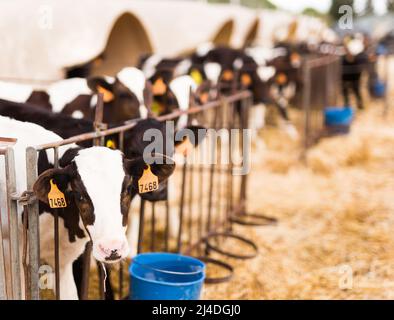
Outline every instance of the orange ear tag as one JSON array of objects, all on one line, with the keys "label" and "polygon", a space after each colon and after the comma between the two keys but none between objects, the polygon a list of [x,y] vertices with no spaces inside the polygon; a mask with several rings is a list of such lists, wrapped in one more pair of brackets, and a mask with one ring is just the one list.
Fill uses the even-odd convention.
[{"label": "orange ear tag", "polygon": [[53,179],[51,179],[50,182],[51,188],[49,193],[48,194],[48,199],[50,208],[63,208],[67,207],[67,205],[65,197],[63,193],[59,190],[57,185],[53,181]]},{"label": "orange ear tag", "polygon": [[252,81],[251,77],[249,76],[251,75],[246,74],[242,74],[241,79],[241,83],[245,86],[247,86],[251,85]]},{"label": "orange ear tag", "polygon": [[139,193],[141,194],[154,191],[158,189],[159,187],[158,177],[152,173],[150,166],[148,164],[148,168],[144,170],[143,174],[139,180],[138,181]]},{"label": "orange ear tag", "polygon": [[285,84],[287,80],[287,76],[283,73],[281,73],[277,76],[276,80],[278,84],[283,85]]},{"label": "orange ear tag", "polygon": [[103,101],[105,102],[109,102],[113,100],[114,98],[114,96],[112,92],[100,86],[97,87],[98,92],[103,94]]},{"label": "orange ear tag", "polygon": [[222,75],[222,79],[226,81],[232,81],[233,79],[233,72],[229,70],[225,70],[227,71],[224,71]]},{"label": "orange ear tag", "polygon": [[208,102],[209,98],[209,94],[208,92],[204,92],[200,94],[200,99],[201,103],[205,104],[206,103]]},{"label": "orange ear tag", "polygon": [[157,96],[158,95],[163,95],[165,94],[167,89],[166,85],[161,77],[154,82],[152,89],[153,95]]}]

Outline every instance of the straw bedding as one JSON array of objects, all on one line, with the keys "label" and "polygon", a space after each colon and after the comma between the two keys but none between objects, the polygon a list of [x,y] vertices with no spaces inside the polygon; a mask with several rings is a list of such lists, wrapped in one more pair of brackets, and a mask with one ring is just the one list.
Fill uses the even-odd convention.
[{"label": "straw bedding", "polygon": [[[276,129],[265,129],[262,135],[266,145],[266,149],[254,150],[252,171],[249,182],[249,212],[262,213],[279,218],[278,226],[260,227],[247,227],[235,226],[235,232],[254,240],[259,246],[259,255],[251,260],[223,259],[236,267],[233,279],[228,283],[204,286],[202,299],[394,299],[394,238],[392,234],[394,222],[394,129],[391,124],[394,118],[392,113],[386,120],[381,119],[382,105],[375,105],[363,113],[358,114],[350,135],[324,139],[307,153],[305,165],[299,161],[298,145]],[[95,270],[93,274],[90,297],[95,299],[98,286]],[[218,270],[210,269],[210,275],[217,275]],[[128,277],[125,269],[125,287],[128,286]]]},{"label": "straw bedding", "polygon": [[233,280],[229,283],[205,286],[203,299],[394,299],[394,238],[392,234],[394,223],[394,140],[393,114],[386,120],[381,119],[382,105],[373,103],[368,110],[358,115],[350,135],[324,139],[307,153],[305,165],[298,161],[296,146],[273,128],[263,133],[267,146],[266,150],[254,152],[254,164],[249,186],[249,211],[263,213],[279,218],[279,225],[270,227],[236,227],[236,232],[251,237],[260,247],[259,255],[255,259],[246,261],[230,261],[237,265]]}]

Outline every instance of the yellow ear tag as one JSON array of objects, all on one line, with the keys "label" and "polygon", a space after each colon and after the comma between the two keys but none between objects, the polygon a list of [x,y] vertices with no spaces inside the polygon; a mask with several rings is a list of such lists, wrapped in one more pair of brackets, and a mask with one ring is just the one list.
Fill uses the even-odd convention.
[{"label": "yellow ear tag", "polygon": [[138,181],[139,192],[140,194],[149,192],[157,190],[159,187],[158,177],[152,173],[150,166],[148,164],[148,168],[144,170],[143,174],[139,180]]},{"label": "yellow ear tag", "polygon": [[53,179],[51,179],[50,182],[51,188],[49,193],[48,194],[48,199],[50,208],[63,208],[67,207],[67,205],[64,194],[59,190],[57,185],[53,181]]},{"label": "yellow ear tag", "polygon": [[112,140],[111,139],[106,142],[106,147],[110,148],[111,149],[116,149],[116,143]]},{"label": "yellow ear tag", "polygon": [[202,75],[201,74],[197,69],[193,69],[190,73],[190,75],[194,81],[195,81],[197,85],[200,85],[203,81]]},{"label": "yellow ear tag", "polygon": [[114,96],[112,92],[100,86],[98,86],[97,89],[98,92],[103,94],[103,101],[105,102],[109,102],[113,100],[114,98]]},{"label": "yellow ear tag", "polygon": [[158,116],[159,115],[160,115],[162,107],[161,106],[159,102],[155,101],[152,104],[151,109],[153,114]]}]

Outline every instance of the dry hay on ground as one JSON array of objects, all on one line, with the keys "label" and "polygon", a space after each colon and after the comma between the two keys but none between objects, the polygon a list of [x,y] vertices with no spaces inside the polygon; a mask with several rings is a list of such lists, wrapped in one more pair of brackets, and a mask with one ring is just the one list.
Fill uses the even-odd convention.
[{"label": "dry hay on ground", "polygon": [[260,253],[255,259],[246,261],[230,260],[237,266],[233,280],[229,283],[205,286],[204,299],[351,299],[394,298],[394,238],[392,234],[394,223],[394,139],[393,115],[385,121],[381,118],[381,106],[374,106],[359,115],[350,135],[323,140],[307,154],[308,166],[301,165],[294,154],[295,148],[283,135],[271,129],[266,138],[267,150],[253,154],[254,163],[249,184],[249,210],[279,217],[279,226],[251,228],[247,227],[236,227],[236,232],[252,238],[260,246]]},{"label": "dry hay on ground", "polygon": [[[307,167],[300,162],[298,145],[276,129],[266,129],[262,136],[267,147],[263,150],[254,150],[252,169],[249,181],[249,211],[275,216],[280,220],[278,226],[260,227],[247,227],[235,226],[235,232],[250,238],[258,244],[260,251],[255,259],[243,261],[228,258],[224,260],[235,266],[234,278],[228,283],[204,286],[202,299],[394,299],[394,238],[391,233],[394,226],[394,139],[393,114],[388,120],[381,120],[381,106],[375,106],[358,115],[350,135],[324,139],[307,154]],[[97,271],[94,270],[90,298],[97,298]],[[125,287],[129,286],[126,267],[124,273]],[[115,288],[118,281],[114,279]],[[223,257],[212,255],[223,260]]]}]

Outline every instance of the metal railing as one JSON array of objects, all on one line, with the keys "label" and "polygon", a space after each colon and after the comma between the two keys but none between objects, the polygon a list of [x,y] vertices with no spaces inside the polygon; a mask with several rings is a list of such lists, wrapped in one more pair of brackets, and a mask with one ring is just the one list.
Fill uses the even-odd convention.
[{"label": "metal railing", "polygon": [[301,104],[303,112],[303,140],[304,150],[306,150],[315,143],[322,135],[324,123],[323,116],[323,109],[328,106],[335,106],[339,93],[341,82],[341,64],[340,57],[336,56],[320,56],[316,57],[311,57],[304,60],[301,72],[302,72],[301,78],[302,80]]},{"label": "metal railing", "polygon": [[[216,252],[235,258],[246,259],[256,256],[257,248],[251,241],[233,233],[232,223],[243,223],[243,219],[249,216],[246,212],[246,194],[247,175],[233,176],[234,170],[244,165],[248,155],[245,148],[249,136],[241,134],[235,138],[231,135],[227,136],[219,134],[213,149],[208,148],[205,157],[211,158],[212,162],[192,163],[187,157],[170,178],[168,184],[174,182],[177,191],[170,190],[166,201],[152,202],[149,207],[146,200],[141,200],[139,211],[139,226],[137,252],[150,251],[172,251],[197,256],[224,269],[230,273],[226,276],[207,280],[213,282],[227,281],[231,276],[232,266],[209,257],[210,252]],[[0,298],[10,298],[19,299],[23,297],[34,300],[40,299],[40,233],[38,201],[32,192],[34,184],[38,177],[38,153],[42,151],[53,152],[55,169],[59,166],[59,147],[91,140],[93,145],[104,145],[105,136],[119,135],[120,149],[123,149],[125,132],[133,128],[140,119],[104,131],[98,122],[96,124],[97,130],[52,143],[27,147],[26,152],[26,171],[27,191],[16,196],[15,183],[15,172],[12,148],[0,149],[0,155],[5,156],[7,175],[7,197],[10,231],[8,238],[12,244],[10,254],[13,277],[8,277],[6,268],[0,270]],[[248,128],[248,111],[252,104],[251,92],[243,91],[219,99],[200,106],[191,105],[188,111],[178,111],[155,118],[160,121],[174,120],[184,114],[188,115],[189,124],[195,121],[209,129],[243,130]],[[53,217],[54,221],[53,241],[55,250],[54,255],[55,299],[60,299],[60,271],[59,262],[61,254],[59,247],[59,209],[55,209]],[[252,250],[245,253],[235,253],[224,250],[221,246],[225,238],[231,238],[241,242]],[[89,290],[90,252],[88,247],[85,256],[81,299],[87,299]],[[23,212],[22,253],[19,255],[17,211]],[[125,288],[123,274],[124,266],[121,262],[119,269],[118,298],[125,297]],[[170,218],[174,213],[179,219],[179,227],[174,238],[170,233]],[[233,163],[230,156],[234,150],[244,157],[241,162]],[[103,285],[100,285],[99,297],[104,298]],[[227,154],[229,162],[222,161]],[[7,265],[0,259],[0,265]],[[204,145],[197,147],[204,150]],[[99,273],[102,278],[103,274],[101,269]],[[269,223],[276,221],[265,220]],[[0,246],[0,253],[4,251]],[[105,280],[101,279],[100,284]]]}]

